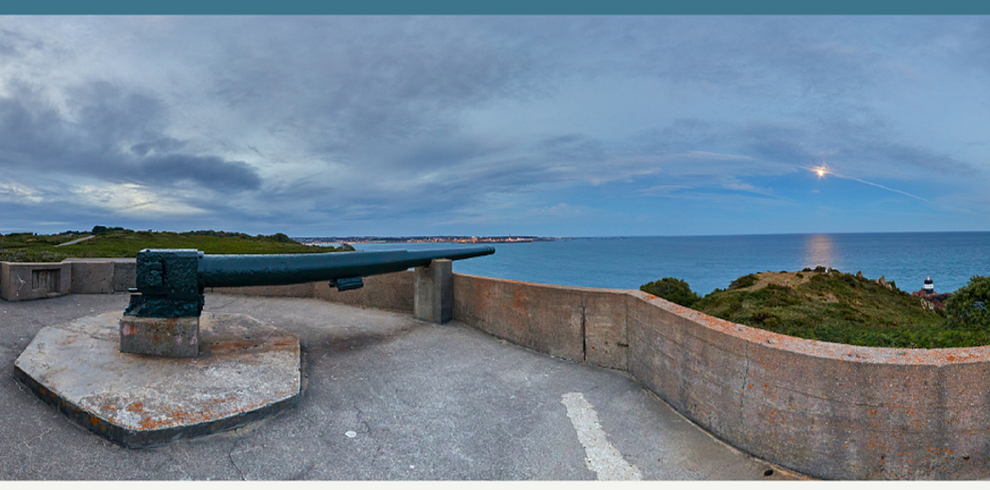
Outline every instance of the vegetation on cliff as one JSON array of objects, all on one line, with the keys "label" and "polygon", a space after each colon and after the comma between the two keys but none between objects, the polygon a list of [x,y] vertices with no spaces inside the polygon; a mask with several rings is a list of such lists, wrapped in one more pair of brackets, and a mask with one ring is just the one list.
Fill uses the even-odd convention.
[{"label": "vegetation on cliff", "polygon": [[990,277],[974,276],[966,285],[960,288],[947,299],[945,313],[949,327],[957,330],[978,332],[990,330],[990,312],[988,308],[990,304]]},{"label": "vegetation on cliff", "polygon": [[697,294],[693,292],[687,282],[675,278],[667,277],[660,280],[651,282],[641,286],[641,290],[675,303],[690,308],[701,299]]},{"label": "vegetation on cliff", "polygon": [[[990,278],[977,276],[948,299],[945,313],[935,310],[919,298],[899,290],[893,282],[866,279],[860,274],[854,275],[820,267],[799,272],[767,272],[743,276],[732,282],[726,290],[718,289],[693,303],[689,307],[719,318],[796,337],[863,346],[920,348],[966,347],[990,344],[990,312],[985,308],[990,302]],[[658,288],[648,286],[656,284],[677,284],[672,277],[644,285],[641,289],[674,302],[690,296],[681,288],[670,289],[675,295],[668,299]]]},{"label": "vegetation on cliff", "polygon": [[[349,245],[345,244],[340,247],[320,247],[301,244],[281,233],[252,236],[242,233],[207,230],[193,231],[180,233],[168,232],[137,231],[116,227],[96,226],[91,232],[68,231],[54,235],[39,235],[31,233],[17,233],[0,236],[0,260],[16,262],[57,262],[69,257],[135,257],[138,251],[147,248],[182,248],[197,249],[206,253],[217,254],[293,253],[315,253],[355,250]],[[66,243],[90,236],[93,237],[73,244]]]}]

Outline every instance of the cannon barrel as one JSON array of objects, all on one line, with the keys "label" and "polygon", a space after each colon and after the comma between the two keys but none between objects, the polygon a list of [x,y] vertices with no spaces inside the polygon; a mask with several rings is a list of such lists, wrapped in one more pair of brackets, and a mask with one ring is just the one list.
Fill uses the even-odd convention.
[{"label": "cannon barrel", "polygon": [[475,246],[443,250],[358,252],[313,254],[227,255],[204,255],[200,257],[198,271],[201,285],[205,287],[229,287],[291,284],[363,277],[401,271],[414,267],[428,266],[432,260],[439,259],[457,260],[492,254],[496,251],[492,246]]},{"label": "cannon barrel", "polygon": [[495,253],[494,246],[474,246],[470,247],[442,250],[361,252],[346,252],[310,254],[208,255],[193,249],[145,249],[138,253],[136,264],[136,289],[140,294],[133,295],[124,315],[159,318],[174,318],[198,316],[202,311],[204,303],[204,288],[212,287],[275,286],[320,281],[324,280],[341,291],[363,287],[362,277],[401,271],[414,267],[429,266],[432,260],[441,259],[457,260]]},{"label": "cannon barrel", "polygon": [[136,290],[121,320],[121,352],[176,357],[196,357],[199,352],[199,319],[205,304],[205,287],[273,286],[313,282],[325,280],[341,291],[363,287],[362,277],[401,271],[414,267],[429,266],[433,260],[442,259],[458,260],[495,253],[494,246],[476,246],[463,248],[440,250],[325,253],[319,254],[219,255],[208,255],[194,249],[145,249],[138,253],[136,263]]}]

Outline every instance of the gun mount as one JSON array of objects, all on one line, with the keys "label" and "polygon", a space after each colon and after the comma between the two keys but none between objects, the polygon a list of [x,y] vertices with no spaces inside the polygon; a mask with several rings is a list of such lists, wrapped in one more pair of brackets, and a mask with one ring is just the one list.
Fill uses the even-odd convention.
[{"label": "gun mount", "polygon": [[195,357],[198,353],[199,318],[205,302],[204,291],[208,287],[272,286],[324,281],[341,291],[363,287],[363,277],[401,271],[415,267],[425,267],[439,259],[457,260],[492,254],[496,251],[492,246],[476,246],[446,250],[355,252],[312,254],[210,255],[194,249],[144,249],[137,254],[137,294],[133,294],[121,322],[121,352],[157,355],[169,357]]},{"label": "gun mount", "polygon": [[[413,284],[414,316],[417,320],[442,323],[453,316],[453,278],[451,261],[495,253],[494,247],[478,246],[445,250],[362,252],[280,255],[209,255],[197,250],[141,250],[136,259],[136,290],[124,314],[109,312],[42,329],[15,362],[15,375],[42,399],[90,431],[126,447],[149,447],[235,428],[294,405],[301,396],[302,379],[300,339],[294,333],[243,314],[203,311],[206,287],[264,286],[326,281],[342,291],[363,287],[363,277],[416,268]],[[106,331],[119,327],[119,340]]]}]

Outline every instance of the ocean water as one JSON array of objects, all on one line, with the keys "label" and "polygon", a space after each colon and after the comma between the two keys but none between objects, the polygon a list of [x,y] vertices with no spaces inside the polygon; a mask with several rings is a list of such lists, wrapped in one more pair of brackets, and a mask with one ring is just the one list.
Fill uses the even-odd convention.
[{"label": "ocean water", "polygon": [[[636,289],[645,283],[669,276],[687,281],[695,292],[704,295],[716,288],[726,288],[731,281],[748,273],[768,271],[795,271],[820,265],[852,273],[860,271],[868,278],[875,279],[883,275],[887,281],[894,281],[900,289],[909,292],[921,289],[926,276],[931,276],[937,292],[953,292],[975,275],[990,275],[990,232],[960,232],[956,233],[906,233],[806,234],[682,237],[623,237],[567,239],[548,242],[513,243],[494,244],[496,251],[494,255],[457,261],[452,265],[455,272],[530,282],[586,287]],[[356,249],[369,251],[395,249],[416,250],[464,246],[458,244],[411,243],[407,244],[354,244]]]}]

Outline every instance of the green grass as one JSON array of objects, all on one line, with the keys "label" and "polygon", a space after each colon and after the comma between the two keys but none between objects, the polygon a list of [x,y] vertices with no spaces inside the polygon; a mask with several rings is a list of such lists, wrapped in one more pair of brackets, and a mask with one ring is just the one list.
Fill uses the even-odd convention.
[{"label": "green grass", "polygon": [[353,250],[348,244],[342,247],[320,247],[301,244],[280,233],[268,236],[252,236],[240,233],[201,231],[180,233],[166,232],[135,231],[123,229],[102,230],[93,238],[71,245],[55,246],[90,234],[65,233],[56,235],[14,234],[0,235],[0,260],[15,262],[58,262],[70,257],[85,258],[102,258],[135,257],[138,251],[147,248],[183,248],[196,249],[210,254],[313,253]]},{"label": "green grass", "polygon": [[990,344],[990,328],[956,325],[946,319],[945,315],[925,308],[919,299],[892,286],[888,288],[868,279],[834,271],[827,274],[822,270],[812,271],[750,274],[737,279],[725,290],[717,289],[692,305],[693,309],[727,320],[791,336],[845,344],[878,347],[923,348],[969,347]]}]

